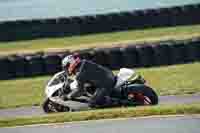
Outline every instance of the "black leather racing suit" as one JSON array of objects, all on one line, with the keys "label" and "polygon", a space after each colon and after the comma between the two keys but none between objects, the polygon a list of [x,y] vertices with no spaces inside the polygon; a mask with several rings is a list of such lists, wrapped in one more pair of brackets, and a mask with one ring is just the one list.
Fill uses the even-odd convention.
[{"label": "black leather racing suit", "polygon": [[71,96],[72,98],[80,95],[82,90],[82,86],[86,83],[90,83],[96,87],[97,88],[96,91],[91,99],[90,98],[89,105],[95,107],[96,105],[98,106],[102,106],[106,105],[106,97],[104,96],[109,96],[111,92],[114,87],[115,83],[115,77],[111,70],[108,69],[102,66],[87,60],[82,60],[79,66],[75,77],[78,83],[78,88],[71,92]]}]

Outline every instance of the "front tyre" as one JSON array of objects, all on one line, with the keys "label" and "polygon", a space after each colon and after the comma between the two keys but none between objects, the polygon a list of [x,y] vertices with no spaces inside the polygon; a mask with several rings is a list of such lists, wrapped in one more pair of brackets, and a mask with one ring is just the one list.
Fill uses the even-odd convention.
[{"label": "front tyre", "polygon": [[45,99],[42,105],[43,110],[45,113],[49,113],[54,112],[51,107],[52,105],[51,106],[51,102],[48,97],[47,99]]},{"label": "front tyre", "polygon": [[43,111],[46,113],[61,112],[66,112],[70,111],[70,108],[66,107],[63,106],[56,103],[55,103],[48,98],[46,99],[45,100],[42,105]]},{"label": "front tyre", "polygon": [[154,105],[158,104],[158,97],[156,93],[151,87],[141,84],[136,84],[128,86],[127,90],[128,98],[129,100],[133,101],[135,105]]}]

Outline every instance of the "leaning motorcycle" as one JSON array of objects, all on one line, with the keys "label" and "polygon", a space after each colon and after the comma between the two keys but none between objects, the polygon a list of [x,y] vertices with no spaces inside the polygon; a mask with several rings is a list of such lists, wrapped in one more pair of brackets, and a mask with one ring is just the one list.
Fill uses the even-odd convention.
[{"label": "leaning motorcycle", "polygon": [[[73,111],[88,110],[93,109],[89,107],[88,100],[94,93],[96,88],[93,86],[89,84],[85,84],[84,88],[84,92],[82,96],[76,99],[72,100],[63,100],[62,96],[68,94],[76,83],[74,79],[68,77],[64,71],[63,71],[56,73],[48,82],[45,89],[46,98],[42,105],[44,112],[48,113],[55,112],[64,112]],[[146,82],[143,77],[135,72],[134,70],[125,68],[121,68],[119,72],[116,76],[116,83],[112,92],[110,96],[109,96],[115,104],[111,104],[117,106],[128,106],[149,105],[154,105],[158,104],[158,97],[154,90],[146,84]]]}]

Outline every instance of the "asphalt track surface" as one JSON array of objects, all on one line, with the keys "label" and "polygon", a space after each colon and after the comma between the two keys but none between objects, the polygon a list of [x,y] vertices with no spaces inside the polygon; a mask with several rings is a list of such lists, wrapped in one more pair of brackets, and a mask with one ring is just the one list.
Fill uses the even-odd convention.
[{"label": "asphalt track surface", "polygon": [[92,121],[82,122],[64,123],[60,124],[40,125],[35,125],[18,127],[4,128],[0,128],[0,132],[3,133],[34,133],[38,132],[45,133],[67,133],[65,132],[72,133],[124,133],[161,133],[159,132],[166,133],[200,133],[200,116],[191,115],[189,116],[163,117],[137,118],[122,119],[112,120],[104,120]]},{"label": "asphalt track surface", "polygon": [[[42,109],[42,108],[38,106],[34,106],[32,107],[23,107],[11,109],[1,109],[0,112],[0,118],[19,117],[28,116],[39,116],[45,114]],[[163,96],[159,97],[159,104],[166,104],[164,105],[169,104],[184,104],[195,103],[199,103],[200,101],[200,94],[195,94],[193,95],[176,96]]]}]

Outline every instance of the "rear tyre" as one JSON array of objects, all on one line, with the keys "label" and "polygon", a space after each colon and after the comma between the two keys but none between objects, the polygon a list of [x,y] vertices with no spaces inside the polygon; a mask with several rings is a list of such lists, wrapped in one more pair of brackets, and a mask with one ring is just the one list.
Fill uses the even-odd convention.
[{"label": "rear tyre", "polygon": [[156,93],[153,89],[148,86],[144,85],[135,85],[131,87],[128,90],[128,99],[129,99],[135,103],[137,105],[154,105],[158,104],[158,97]]}]

